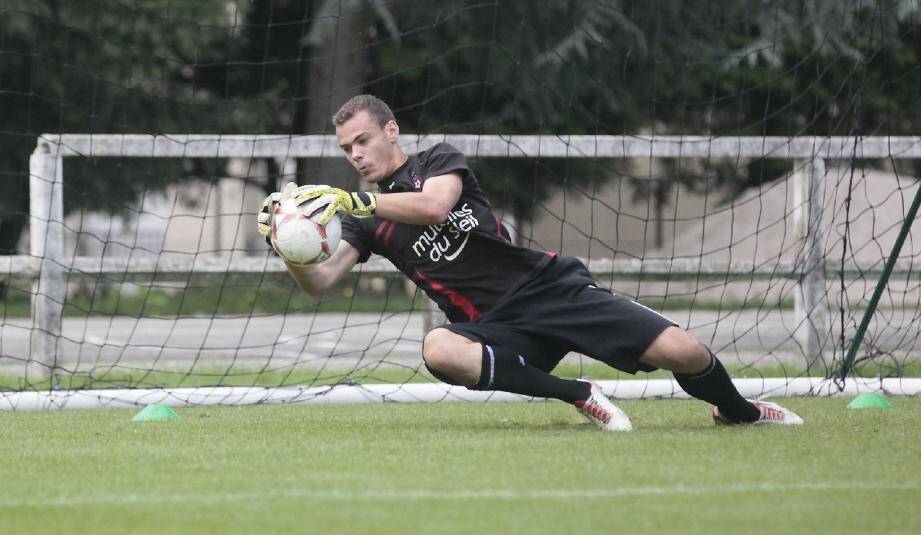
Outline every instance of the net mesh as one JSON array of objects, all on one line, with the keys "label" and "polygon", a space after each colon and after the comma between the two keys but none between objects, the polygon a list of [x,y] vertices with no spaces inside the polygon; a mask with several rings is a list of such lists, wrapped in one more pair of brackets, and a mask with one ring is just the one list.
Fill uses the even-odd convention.
[{"label": "net mesh", "polygon": [[[306,135],[331,135],[330,116],[349,96],[368,91],[391,103],[405,136],[472,135],[464,150],[500,216],[520,245],[584,258],[599,282],[666,315],[710,346],[737,377],[831,376],[840,366],[917,191],[915,161],[921,154],[921,143],[905,142],[896,149],[863,154],[864,141],[916,134],[919,24],[915,2],[709,2],[706,7],[644,2],[552,1],[535,10],[530,2],[440,2],[414,7],[403,2],[317,1],[96,2],[92,7],[16,0],[0,16],[0,107],[10,112],[0,131],[4,198],[0,200],[0,253],[6,253],[0,312],[0,389],[5,392],[57,389],[212,387],[316,387],[321,385],[433,382],[421,362],[424,331],[440,321],[421,292],[379,261],[357,269],[320,297],[303,295],[255,232],[255,215],[262,198],[288,181],[363,187],[334,144],[317,141],[310,155],[294,149]],[[859,351],[854,374],[869,377],[918,377],[917,341],[921,297],[914,273],[919,250],[913,226]],[[91,134],[85,143],[51,143],[52,151],[65,150],[61,180],[29,168],[28,159],[42,134]],[[204,132],[221,147],[240,136],[272,135],[271,153],[206,153],[182,134]],[[809,154],[787,158],[762,136],[810,139],[847,135],[852,150],[829,153],[820,141]],[[632,379],[573,353],[556,370],[560,375]],[[572,134],[623,144],[644,141],[647,152],[593,153],[567,141]],[[162,134],[180,148],[162,158],[118,134]],[[39,283],[56,265],[64,270],[60,293]],[[694,145],[647,141],[681,135],[700,136]],[[728,154],[721,142],[745,138],[748,149]],[[508,135],[541,135],[539,146],[526,146]],[[35,180],[49,185],[45,202],[36,198]],[[62,217],[49,210],[56,194],[62,199]],[[62,251],[47,247],[60,228]],[[542,150],[555,141],[567,148],[560,153]],[[807,271],[825,279],[807,286]],[[818,302],[804,288],[820,289]]]}]

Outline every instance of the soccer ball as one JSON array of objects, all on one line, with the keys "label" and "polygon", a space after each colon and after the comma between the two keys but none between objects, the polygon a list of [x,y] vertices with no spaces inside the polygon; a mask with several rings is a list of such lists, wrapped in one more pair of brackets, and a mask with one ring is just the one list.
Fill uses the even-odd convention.
[{"label": "soccer ball", "polygon": [[328,259],[337,249],[341,236],[341,223],[339,215],[335,214],[324,226],[316,222],[323,210],[319,210],[313,214],[304,214],[294,200],[287,200],[276,207],[273,219],[271,233],[271,242],[275,251],[289,263],[301,265],[314,264]]}]

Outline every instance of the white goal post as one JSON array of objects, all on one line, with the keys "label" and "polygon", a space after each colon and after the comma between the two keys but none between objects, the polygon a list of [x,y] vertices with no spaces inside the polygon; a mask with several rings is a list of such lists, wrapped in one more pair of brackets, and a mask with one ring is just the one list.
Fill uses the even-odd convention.
[{"label": "white goal post", "polygon": [[[825,281],[825,164],[827,160],[921,158],[921,137],[756,137],[544,135],[440,135],[420,136],[403,134],[400,142],[409,154],[448,141],[469,157],[536,158],[769,158],[795,161],[796,177],[795,229],[802,246],[801,262],[717,262],[697,260],[591,260],[588,268],[595,273],[638,275],[725,274],[790,278],[800,286],[795,293],[795,322],[809,327],[796,332],[807,363],[821,361],[830,330]],[[62,134],[40,136],[30,160],[30,255],[0,257],[0,274],[33,279],[31,364],[27,372],[30,380],[39,379],[55,367],[66,291],[64,280],[69,269],[88,274],[131,274],[164,277],[201,273],[253,275],[286,271],[280,259],[250,258],[137,259],[77,257],[64,258],[63,160],[74,157],[213,158],[255,158],[266,157],[311,158],[339,156],[340,150],[334,136],[310,135],[166,135]],[[865,275],[879,270],[879,266],[835,265],[835,271],[851,271]],[[394,271],[388,262],[378,261],[360,267],[363,273]],[[820,392],[811,381],[803,392]],[[912,266],[898,264],[895,271],[908,271]]]}]

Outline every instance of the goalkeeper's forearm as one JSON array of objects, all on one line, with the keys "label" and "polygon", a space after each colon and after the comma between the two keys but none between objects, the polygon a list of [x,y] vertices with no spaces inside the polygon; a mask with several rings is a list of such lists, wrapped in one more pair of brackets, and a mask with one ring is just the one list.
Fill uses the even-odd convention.
[{"label": "goalkeeper's forearm", "polygon": [[323,293],[327,289],[335,282],[329,274],[322,268],[322,264],[303,266],[292,264],[285,260],[285,265],[301,290],[311,295],[316,296]]},{"label": "goalkeeper's forearm", "polygon": [[322,263],[304,266],[292,264],[285,262],[286,267],[300,288],[305,292],[311,295],[318,295],[327,290],[355,266],[359,258],[358,250],[343,240],[330,258]]}]

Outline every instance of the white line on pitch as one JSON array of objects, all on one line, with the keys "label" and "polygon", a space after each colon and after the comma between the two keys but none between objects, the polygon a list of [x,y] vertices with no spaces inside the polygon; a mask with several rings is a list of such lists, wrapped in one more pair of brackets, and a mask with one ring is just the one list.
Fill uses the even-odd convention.
[{"label": "white line on pitch", "polygon": [[164,503],[202,503],[252,501],[267,501],[283,499],[338,500],[370,500],[379,501],[402,500],[469,500],[496,499],[519,500],[550,499],[597,499],[630,496],[731,494],[757,492],[822,491],[889,491],[906,492],[921,491],[921,484],[877,484],[869,483],[830,482],[826,483],[763,483],[705,486],[681,485],[666,487],[620,487],[597,489],[551,489],[537,490],[493,489],[471,490],[412,490],[398,491],[303,490],[295,489],[237,493],[152,494],[102,494],[72,497],[66,496],[49,499],[0,499],[0,509],[49,506],[66,507],[93,505],[142,505]]}]

